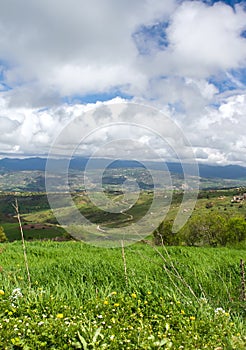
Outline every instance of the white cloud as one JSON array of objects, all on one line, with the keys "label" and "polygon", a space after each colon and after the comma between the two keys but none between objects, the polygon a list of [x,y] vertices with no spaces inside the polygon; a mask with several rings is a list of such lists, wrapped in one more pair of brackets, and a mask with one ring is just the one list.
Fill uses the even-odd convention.
[{"label": "white cloud", "polygon": [[[246,126],[244,118],[246,111],[245,84],[233,75],[232,69],[246,69],[246,39],[239,36],[246,26],[246,12],[242,5],[236,5],[235,10],[221,2],[210,6],[200,1],[156,0],[94,0],[90,1],[66,0],[62,1],[56,0],[13,0],[2,2],[0,16],[0,126],[2,131],[0,137],[0,146],[2,151],[35,152],[39,153],[47,152],[52,141],[63,126],[76,116],[82,115],[95,105],[64,104],[63,97],[75,97],[117,91],[134,96],[132,100],[150,104],[160,109],[175,120],[190,139],[197,153],[197,158],[210,162],[246,162],[244,131]],[[112,103],[121,102],[121,98],[99,104],[105,108],[90,119],[85,118],[84,123],[85,128],[97,127],[98,122],[116,121],[108,111],[107,106]],[[225,76],[241,90],[221,92],[214,82],[219,75]],[[139,139],[161,150],[158,140],[139,134]],[[134,119],[139,123],[150,126],[153,121],[150,115],[140,115]],[[146,45],[146,54],[140,54],[138,45]],[[89,146],[97,148],[99,134]],[[154,26],[158,26],[158,32],[153,38],[151,31]],[[166,45],[160,47],[157,41],[164,37]],[[141,32],[141,39],[137,44],[135,34]],[[159,125],[160,132],[164,132],[166,125]],[[124,119],[130,121],[130,117],[125,113]],[[107,132],[100,136],[107,139]],[[84,145],[84,153],[88,152],[88,148]],[[73,143],[71,136],[66,142]],[[145,34],[149,38],[145,42]]]},{"label": "white cloud", "polygon": [[25,0],[21,2],[14,0],[2,4],[0,16],[0,56],[11,63],[5,72],[5,80],[10,86],[25,82],[35,82],[35,87],[42,90],[44,85],[49,90],[57,90],[60,95],[83,94],[94,92],[109,90],[114,87],[129,84],[135,86],[143,84],[146,78],[142,72],[137,72],[136,63],[138,52],[132,36],[135,30],[142,24],[150,23],[158,19],[167,17],[174,8],[175,0],[166,0],[164,6],[161,0],[116,1],[112,0],[73,1],[43,0],[34,1]]},{"label": "white cloud", "polygon": [[240,35],[246,26],[246,14],[242,6],[237,5],[234,12],[230,6],[226,6],[222,3],[217,3],[212,6],[208,6],[201,2],[195,1],[190,2],[184,2],[173,15],[171,24],[168,29],[168,38],[170,42],[170,52],[176,66],[178,73],[198,77],[206,77],[220,70],[225,70],[242,66],[246,64],[246,41]]},{"label": "white cloud", "polygon": [[[52,100],[64,95],[83,94],[106,91],[121,86],[127,91],[134,94],[146,93],[150,79],[161,74],[186,76],[199,78],[206,77],[219,70],[235,68],[246,62],[246,42],[239,34],[245,26],[246,14],[238,4],[234,13],[230,6],[220,3],[210,6],[197,1],[185,2],[180,5],[174,0],[155,0],[133,1],[95,0],[88,2],[48,0],[24,1],[14,1],[2,3],[0,17],[0,58],[8,62],[4,72],[5,82],[11,86],[18,86],[14,96],[20,104],[27,95],[29,100],[37,100],[37,95],[41,97],[40,105],[47,100]],[[167,29],[168,49],[155,52],[149,57],[139,55],[134,38],[134,33],[144,25],[146,28],[161,21],[171,22]]]},{"label": "white cloud", "polygon": [[242,165],[246,165],[246,139],[245,135],[246,121],[245,117],[246,113],[246,94],[242,95],[232,96],[226,99],[222,105],[218,109],[214,108],[207,108],[206,114],[202,117],[193,121],[192,125],[187,125],[183,124],[183,128],[184,132],[190,140],[199,159],[211,163],[224,163],[222,164],[237,163]]},{"label": "white cloud", "polygon": [[[147,148],[156,151],[158,155],[170,160],[174,155],[173,151],[184,157],[186,152],[182,138],[182,133],[190,140],[198,160],[204,162],[222,164],[236,163],[246,165],[246,139],[244,131],[246,127],[246,95],[228,97],[219,108],[212,107],[206,108],[206,114],[187,123],[187,117],[177,119],[180,129],[179,133],[171,122],[167,121],[164,116],[173,117],[172,111],[167,109],[161,120],[157,109],[147,113],[144,106],[142,114],[132,105],[124,104],[124,100],[118,98],[111,101],[85,105],[63,105],[46,110],[42,110],[27,108],[15,108],[9,109],[2,99],[1,109],[0,126],[5,132],[1,134],[0,141],[2,151],[17,152],[21,155],[26,153],[41,154],[49,151],[51,145],[64,127],[70,123],[73,119],[77,120],[63,137],[60,142],[65,152],[74,147],[82,141],[79,151],[84,155],[89,155],[94,152],[103,156],[104,151],[107,156],[121,156],[132,150],[132,156],[140,157],[145,154],[146,158],[154,156],[148,156]],[[115,126],[110,131],[102,125],[120,122],[129,123],[129,127]],[[131,144],[126,143],[124,147],[121,141],[105,146],[114,139],[136,140]],[[141,128],[130,126],[135,124],[143,126]],[[116,109],[118,113],[112,113]],[[126,145],[130,146],[128,151]]]}]

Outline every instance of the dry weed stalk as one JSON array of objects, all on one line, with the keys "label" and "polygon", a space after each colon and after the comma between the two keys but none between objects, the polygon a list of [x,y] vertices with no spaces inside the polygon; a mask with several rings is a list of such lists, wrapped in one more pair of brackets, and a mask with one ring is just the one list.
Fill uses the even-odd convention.
[{"label": "dry weed stalk", "polygon": [[122,253],[122,257],[124,266],[124,272],[126,284],[128,287],[128,283],[127,268],[125,254],[124,246],[124,242],[125,241],[121,240]]},{"label": "dry weed stalk", "polygon": [[20,215],[19,208],[17,199],[15,199],[15,204],[13,204],[13,206],[16,212],[19,225],[21,234],[22,242],[23,251],[25,264],[27,273],[29,288],[31,288],[31,279],[29,269],[27,256],[25,242],[23,230]]},{"label": "dry weed stalk", "polygon": [[244,262],[241,258],[240,260],[240,264],[241,278],[241,299],[242,301],[246,301],[246,297],[245,284],[245,275]]},{"label": "dry weed stalk", "polygon": [[[186,281],[180,274],[173,263],[173,261],[164,243],[163,238],[161,235],[162,234],[159,234],[161,239],[161,246],[164,250],[166,255],[169,260],[167,260],[163,254],[158,250],[156,246],[151,244],[151,245],[154,250],[161,258],[164,262],[163,268],[167,274],[167,275],[173,284],[179,291],[182,296],[184,296],[184,295],[180,289],[174,281],[171,275],[173,275],[173,277],[177,279],[187,288],[197,301],[199,300],[199,299],[191,287]],[[170,263],[172,268],[174,272],[172,272],[167,268],[165,264],[167,264]],[[145,243],[149,244],[151,243],[145,240],[144,241]]]}]

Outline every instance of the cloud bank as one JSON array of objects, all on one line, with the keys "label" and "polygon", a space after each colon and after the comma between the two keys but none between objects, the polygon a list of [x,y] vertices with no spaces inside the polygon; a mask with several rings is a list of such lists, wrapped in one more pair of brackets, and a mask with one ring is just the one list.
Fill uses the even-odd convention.
[{"label": "cloud bank", "polygon": [[[225,164],[229,163],[246,164],[245,148],[246,140],[244,135],[246,104],[245,84],[246,80],[246,11],[243,2],[231,7],[224,2],[208,3],[200,1],[152,0],[120,1],[108,0],[99,1],[55,0],[20,1],[12,0],[1,2],[0,21],[0,151],[9,153],[13,152],[38,154],[47,153],[50,145],[65,125],[73,118],[96,106],[128,100],[149,105],[161,110],[179,125],[192,144],[198,160],[202,162]],[[89,120],[85,117],[84,124],[96,124],[96,120]],[[105,118],[105,122],[111,122],[110,118],[100,114],[97,118]],[[100,147],[100,139],[94,141],[94,148]],[[84,153],[88,155],[89,149],[85,144]]]}]

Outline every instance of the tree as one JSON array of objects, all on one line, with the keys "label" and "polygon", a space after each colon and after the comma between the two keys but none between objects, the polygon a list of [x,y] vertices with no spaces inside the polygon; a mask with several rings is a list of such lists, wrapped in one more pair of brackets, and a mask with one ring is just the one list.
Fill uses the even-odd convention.
[{"label": "tree", "polygon": [[172,231],[173,223],[173,221],[169,220],[164,220],[153,233],[154,239],[154,243],[157,245],[163,245],[161,244],[168,245],[175,245],[178,243],[177,238],[177,234]]},{"label": "tree", "polygon": [[232,217],[234,218],[230,218],[227,225],[228,235],[227,233],[228,239],[228,243],[234,243],[240,242],[246,239],[246,222],[244,218],[240,217]]},{"label": "tree", "polygon": [[180,234],[185,244],[192,246],[196,246],[211,245],[209,246],[226,245],[226,240],[227,230],[226,219],[222,216],[216,213],[211,213],[199,215],[195,215],[191,217],[185,226],[182,230]]},{"label": "tree", "polygon": [[6,241],[7,241],[7,239],[6,235],[2,226],[0,226],[0,243],[2,243]]}]

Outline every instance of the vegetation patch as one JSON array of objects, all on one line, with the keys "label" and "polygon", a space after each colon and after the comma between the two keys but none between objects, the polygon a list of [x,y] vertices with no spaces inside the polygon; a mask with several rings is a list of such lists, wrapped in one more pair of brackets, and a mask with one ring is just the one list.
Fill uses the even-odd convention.
[{"label": "vegetation patch", "polygon": [[244,349],[246,344],[245,325],[245,301],[241,300],[241,281],[239,264],[240,258],[245,258],[245,250],[221,248],[163,247],[156,248],[143,244],[138,244],[125,248],[125,268],[121,249],[100,249],[77,242],[58,243],[48,242],[27,242],[26,246],[32,285],[29,288],[20,242],[3,244],[1,255],[0,292],[0,342],[3,349],[183,349]]}]

